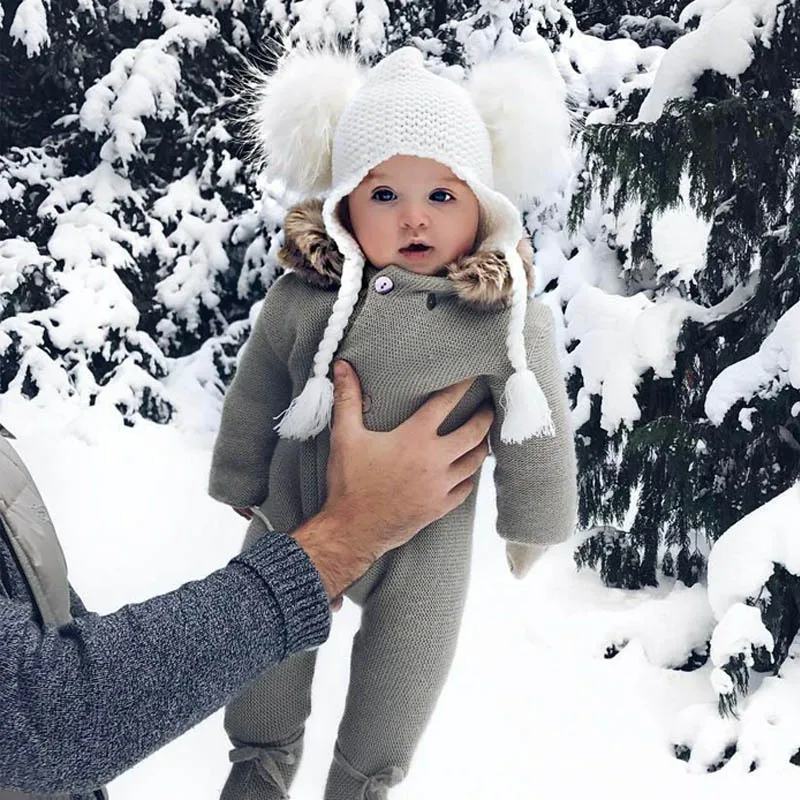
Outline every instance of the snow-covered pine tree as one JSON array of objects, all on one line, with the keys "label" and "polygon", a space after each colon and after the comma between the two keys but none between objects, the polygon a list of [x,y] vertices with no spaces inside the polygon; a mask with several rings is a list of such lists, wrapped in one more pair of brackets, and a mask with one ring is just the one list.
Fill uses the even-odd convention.
[{"label": "snow-covered pine tree", "polygon": [[262,201],[253,169],[244,163],[230,130],[231,108],[248,53],[267,28],[261,3],[218,2],[210,12],[197,0],[131,0],[112,4],[71,0],[57,5],[35,0],[4,4],[2,69],[13,78],[5,85],[0,158],[1,278],[0,289],[0,392],[15,391],[32,398],[42,391],[72,398],[82,405],[108,404],[132,421],[140,414],[161,422],[170,418],[174,405],[163,383],[175,360],[214,340],[205,353],[222,379],[231,374],[234,353],[247,330],[229,334],[230,321],[244,317],[275,274],[272,250],[281,210]]},{"label": "snow-covered pine tree", "polygon": [[[680,15],[688,32],[666,52],[649,92],[632,93],[620,103],[611,122],[587,126],[584,138],[586,168],[571,210],[573,231],[601,195],[617,219],[617,229],[606,231],[624,277],[619,299],[630,306],[638,297],[641,315],[635,329],[637,355],[625,365],[634,396],[612,395],[611,385],[587,379],[590,364],[577,356],[570,382],[571,395],[587,412],[578,433],[582,524],[621,522],[631,512],[625,529],[604,527],[583,542],[575,556],[579,564],[597,566],[609,584],[633,588],[656,583],[659,570],[692,584],[701,575],[707,546],[736,521],[787,488],[800,477],[800,379],[796,350],[799,338],[800,262],[798,85],[800,81],[800,20],[797,3],[784,0],[731,0],[712,9],[693,2]],[[576,324],[582,309],[577,304],[565,314]],[[575,335],[569,347],[577,354],[583,337]]]}]

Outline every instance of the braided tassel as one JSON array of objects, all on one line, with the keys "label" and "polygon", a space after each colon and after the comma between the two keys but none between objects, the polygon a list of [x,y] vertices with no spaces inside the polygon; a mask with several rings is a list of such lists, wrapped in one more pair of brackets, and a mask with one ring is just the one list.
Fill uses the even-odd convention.
[{"label": "braided tassel", "polygon": [[513,283],[513,298],[507,342],[508,356],[515,371],[506,383],[500,405],[504,410],[504,419],[501,429],[501,440],[505,443],[519,443],[533,437],[555,436],[555,428],[548,403],[535,375],[528,367],[524,341],[524,326],[527,304],[527,283],[523,265],[515,247],[509,247],[504,250]]},{"label": "braided tassel", "polygon": [[314,359],[313,375],[307,382],[303,390],[277,418],[281,420],[274,428],[281,438],[301,440],[311,439],[331,424],[334,394],[333,384],[327,375],[358,297],[364,269],[364,258],[357,244],[341,225],[335,214],[337,204],[345,189],[340,195],[330,195],[323,205],[323,217],[327,228],[344,257],[339,291],[326,328]]}]

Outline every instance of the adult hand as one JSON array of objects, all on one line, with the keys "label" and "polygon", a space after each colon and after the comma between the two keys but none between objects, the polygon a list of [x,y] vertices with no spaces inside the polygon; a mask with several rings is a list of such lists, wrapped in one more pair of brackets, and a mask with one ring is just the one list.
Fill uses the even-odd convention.
[{"label": "adult hand", "polygon": [[405,543],[419,530],[461,504],[474,488],[473,478],[488,453],[487,435],[494,417],[492,405],[486,404],[458,429],[441,437],[437,430],[471,385],[472,380],[465,380],[435,394],[408,420],[390,432],[373,432],[364,427],[360,384],[353,369],[346,361],[334,363],[334,414],[327,474],[327,499],[319,514],[295,532],[295,537],[308,552],[321,574],[330,597],[335,597],[369,568],[371,564],[386,552]]}]

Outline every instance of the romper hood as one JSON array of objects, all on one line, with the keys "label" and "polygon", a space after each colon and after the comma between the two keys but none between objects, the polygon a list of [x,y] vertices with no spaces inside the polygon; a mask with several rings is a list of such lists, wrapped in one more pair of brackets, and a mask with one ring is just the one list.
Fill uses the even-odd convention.
[{"label": "romper hood", "polygon": [[[295,272],[309,283],[334,290],[340,286],[344,258],[333,239],[327,232],[322,214],[323,202],[315,199],[301,203],[291,208],[286,215],[284,227],[284,244],[278,254],[281,265]],[[511,305],[513,285],[509,266],[501,250],[478,250],[476,252],[462,256],[446,266],[446,277],[453,282],[456,294],[462,302],[484,311],[498,310]],[[525,271],[529,291],[533,290],[534,282],[532,247],[527,237],[523,237],[517,246]]]}]

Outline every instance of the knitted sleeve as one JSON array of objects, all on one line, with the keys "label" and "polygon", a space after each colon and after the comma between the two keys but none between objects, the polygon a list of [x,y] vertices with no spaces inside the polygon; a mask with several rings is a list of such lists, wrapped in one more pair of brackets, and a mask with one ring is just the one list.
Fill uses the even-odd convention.
[{"label": "knitted sleeve", "polygon": [[[61,626],[39,626],[27,597],[7,598],[0,571],[0,797],[23,797],[2,788],[12,788],[35,795],[81,796],[112,779],[223,706],[248,683],[295,652],[319,645],[328,635],[330,624],[328,599],[316,568],[301,547],[289,536],[282,534],[267,535],[221,570],[167,593],[102,616],[81,609],[72,622]],[[0,530],[0,557],[4,548]]]},{"label": "knitted sleeve", "polygon": [[275,418],[291,403],[292,385],[287,367],[277,354],[269,338],[275,333],[269,329],[268,320],[282,318],[272,307],[278,302],[277,293],[270,289],[243,351],[237,371],[225,397],[219,432],[214,446],[209,483],[209,493],[214,498],[235,507],[261,506],[268,494],[269,466],[278,437],[274,430]]},{"label": "knitted sleeve", "polygon": [[525,341],[528,361],[548,401],[556,431],[555,437],[536,437],[517,444],[505,444],[499,439],[504,417],[501,399],[511,368],[502,374],[490,377],[489,384],[497,415],[490,431],[490,442],[497,462],[494,475],[497,498],[497,531],[505,540],[525,544],[547,545],[565,540],[574,530],[577,513],[577,494],[575,452],[565,386],[555,346],[553,320],[550,311],[537,300],[529,300],[525,326]]}]

